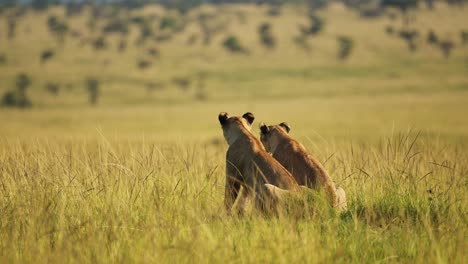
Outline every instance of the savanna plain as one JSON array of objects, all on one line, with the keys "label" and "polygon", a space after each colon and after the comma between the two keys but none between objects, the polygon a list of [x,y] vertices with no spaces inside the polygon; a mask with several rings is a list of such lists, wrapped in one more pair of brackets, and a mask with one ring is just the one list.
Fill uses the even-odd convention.
[{"label": "savanna plain", "polygon": [[[184,15],[154,5],[119,14],[126,17],[151,16],[155,29],[171,37],[159,42],[148,40],[138,44],[140,32],[137,24],[130,26],[125,38],[118,34],[107,34],[105,48],[98,49],[86,40],[97,38],[109,19],[104,15],[95,20],[95,31],[89,24],[93,17],[91,9],[86,7],[78,15],[66,16],[64,7],[54,7],[42,12],[28,10],[17,19],[15,37],[7,38],[8,20],[14,9],[0,13],[0,51],[7,58],[0,66],[0,94],[14,89],[19,73],[27,74],[31,83],[26,91],[32,106],[23,108],[3,106],[0,110],[0,263],[252,263],[467,263],[468,107],[468,47],[459,37],[460,30],[468,30],[468,7],[450,7],[440,3],[432,11],[423,6],[410,12],[410,27],[420,31],[416,50],[410,51],[406,42],[387,29],[391,26],[396,30],[406,27],[399,10],[390,10],[379,17],[365,18],[336,2],[318,13],[325,23],[322,31],[299,45],[294,41],[300,24],[307,25],[307,14],[301,6],[284,6],[273,16],[267,6],[243,5],[200,6]],[[222,110],[234,116],[253,111],[256,117],[252,132],[259,137],[258,123],[277,124],[286,120],[291,126],[291,134],[322,162],[334,181],[346,191],[349,211],[339,215],[326,204],[314,201],[276,217],[267,217],[254,212],[243,216],[229,215],[224,208],[225,154],[227,148],[217,117]],[[202,43],[196,18],[208,13],[219,28],[208,43]],[[455,47],[447,57],[437,47],[427,44],[425,35],[431,29],[442,38],[454,40]],[[62,40],[47,29],[50,15],[67,20],[69,31]],[[260,45],[257,26],[268,22],[277,42],[273,48]],[[353,40],[353,51],[345,60],[337,57],[339,45],[335,39],[342,34]],[[248,52],[234,52],[222,47],[227,35],[234,35]],[[161,18],[168,15],[184,23],[183,29],[160,27]],[[98,100],[90,105],[89,78],[99,80]],[[45,62],[41,52],[48,49],[54,50],[54,56]],[[128,42],[123,50],[122,38]]]}]

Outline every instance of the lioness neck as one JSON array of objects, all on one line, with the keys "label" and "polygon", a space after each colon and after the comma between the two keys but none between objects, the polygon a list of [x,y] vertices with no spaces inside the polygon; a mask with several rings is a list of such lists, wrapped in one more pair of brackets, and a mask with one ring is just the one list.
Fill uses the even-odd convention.
[{"label": "lioness neck", "polygon": [[247,129],[244,127],[236,127],[232,129],[230,129],[227,133],[225,130],[225,137],[228,143],[228,145],[231,145],[239,139],[250,139],[252,136],[251,132]]},{"label": "lioness neck", "polygon": [[271,153],[275,153],[275,152],[278,147],[278,146],[282,145],[291,141],[291,137],[286,133],[278,130],[275,134],[274,132],[271,137]]}]

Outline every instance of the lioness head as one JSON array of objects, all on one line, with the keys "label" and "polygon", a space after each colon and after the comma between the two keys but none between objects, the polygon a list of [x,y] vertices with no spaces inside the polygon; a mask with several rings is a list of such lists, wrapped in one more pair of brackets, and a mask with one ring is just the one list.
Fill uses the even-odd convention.
[{"label": "lioness head", "polygon": [[246,130],[250,131],[252,125],[255,118],[253,114],[249,112],[245,113],[242,117],[234,116],[230,118],[226,112],[221,112],[218,117],[220,123],[222,127],[224,136],[228,144],[231,145],[237,138],[242,130]]},{"label": "lioness head", "polygon": [[283,122],[277,125],[268,126],[263,123],[260,124],[260,129],[261,133],[260,138],[264,146],[267,151],[273,153],[278,145],[279,141],[278,142],[278,137],[282,134],[288,134],[291,128],[286,122]]}]

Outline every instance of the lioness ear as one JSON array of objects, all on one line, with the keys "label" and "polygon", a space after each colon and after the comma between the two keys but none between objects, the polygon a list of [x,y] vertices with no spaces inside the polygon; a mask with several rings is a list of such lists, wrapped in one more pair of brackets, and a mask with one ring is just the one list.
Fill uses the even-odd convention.
[{"label": "lioness ear", "polygon": [[266,125],[262,122],[260,125],[260,129],[262,134],[268,134],[269,130],[268,126]]},{"label": "lioness ear", "polygon": [[221,112],[218,117],[220,124],[223,125],[225,124],[228,118],[228,114],[225,112]]},{"label": "lioness ear", "polygon": [[247,120],[250,125],[252,124],[255,118],[253,114],[250,112],[246,112],[248,113],[245,113],[242,117]]},{"label": "lioness ear", "polygon": [[280,123],[279,125],[285,129],[287,133],[289,133],[291,129],[290,125],[288,123],[284,122]]}]

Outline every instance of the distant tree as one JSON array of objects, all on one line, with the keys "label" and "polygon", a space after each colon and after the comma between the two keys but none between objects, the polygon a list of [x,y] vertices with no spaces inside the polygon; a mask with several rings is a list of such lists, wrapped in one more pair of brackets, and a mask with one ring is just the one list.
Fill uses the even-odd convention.
[{"label": "distant tree", "polygon": [[142,59],[137,62],[137,66],[140,70],[144,70],[150,67],[153,64],[149,61],[144,59]]},{"label": "distant tree", "polygon": [[7,38],[11,40],[11,39],[15,38],[16,32],[16,24],[17,26],[16,20],[15,18],[10,16],[10,17],[7,18]]},{"label": "distant tree", "polygon": [[34,9],[39,10],[43,10],[48,8],[52,1],[48,0],[32,0],[31,4]]},{"label": "distant tree", "polygon": [[272,4],[270,8],[268,9],[267,14],[267,15],[272,17],[276,17],[281,15],[281,5],[279,4]]},{"label": "distant tree", "polygon": [[468,31],[461,31],[460,34],[461,40],[463,45],[464,45],[468,44]]},{"label": "distant tree", "polygon": [[427,43],[432,45],[433,44],[437,45],[438,43],[438,38],[436,34],[433,30],[431,30],[428,32],[427,39]]},{"label": "distant tree", "polygon": [[424,0],[426,4],[427,7],[431,10],[435,9],[434,8],[434,4],[435,0]]},{"label": "distant tree", "polygon": [[398,9],[401,11],[403,19],[405,24],[409,24],[410,20],[410,18],[408,14],[408,10],[412,9],[417,7],[418,1],[419,0],[381,0],[380,3],[382,7],[393,7]]},{"label": "distant tree", "polygon": [[126,21],[122,19],[114,19],[110,21],[102,28],[102,33],[118,33],[124,35],[126,35],[128,32],[128,25]]},{"label": "distant tree", "polygon": [[467,3],[468,1],[466,0],[446,0],[446,2],[450,5],[456,5],[461,6]]},{"label": "distant tree", "polygon": [[3,65],[7,63],[7,57],[4,53],[0,53],[0,65]]},{"label": "distant tree", "polygon": [[15,107],[16,105],[16,96],[14,91],[7,91],[2,95],[1,105],[5,107]]},{"label": "distant tree", "polygon": [[209,21],[213,21],[215,19],[215,15],[206,13],[201,13],[197,18],[200,29],[203,35],[203,44],[205,45],[209,45],[213,36],[214,32],[215,33],[209,25]]},{"label": "distant tree", "polygon": [[2,99],[1,104],[6,107],[18,107],[23,108],[30,107],[32,104],[27,95],[27,88],[31,85],[31,80],[29,76],[23,73],[17,76],[16,81],[16,91],[8,91],[3,95]]},{"label": "distant tree", "polygon": [[49,16],[48,21],[47,19],[47,24],[50,32],[57,37],[60,43],[63,44],[64,40],[65,40],[65,36],[69,29],[68,26],[65,21],[61,21],[58,17],[54,16]]},{"label": "distant tree", "polygon": [[154,47],[153,47],[151,49],[150,47],[147,51],[147,54],[152,57],[155,58],[157,58],[159,55],[160,54],[158,49]]},{"label": "distant tree", "polygon": [[166,7],[170,9],[174,9],[178,11],[179,13],[184,14],[185,14],[190,10],[197,7],[201,4],[208,1],[200,0],[174,0],[170,1],[161,1],[160,3],[164,5]]},{"label": "distant tree", "polygon": [[99,82],[98,80],[93,78],[89,78],[86,82],[87,86],[87,89],[89,97],[88,97],[90,105],[96,105],[98,102],[100,90],[99,92]]},{"label": "distant tree", "polygon": [[223,42],[223,47],[227,50],[232,53],[241,53],[245,54],[248,53],[247,49],[243,47],[237,37],[233,35],[228,35]]},{"label": "distant tree", "polygon": [[41,63],[45,63],[46,62],[53,57],[54,57],[55,53],[55,51],[51,49],[46,49],[48,50],[44,50],[41,54],[40,59]]},{"label": "distant tree", "polygon": [[138,44],[142,44],[148,39],[154,35],[153,30],[149,22],[145,22],[145,23],[140,24],[140,34],[139,38],[137,42]]},{"label": "distant tree", "polygon": [[416,39],[418,38],[419,34],[419,32],[415,30],[412,30],[404,29],[399,32],[400,39],[401,38],[406,41],[407,44],[410,51],[416,51],[417,48],[416,43]]},{"label": "distant tree", "polygon": [[448,58],[450,56],[451,52],[455,47],[455,45],[452,41],[448,40],[443,40],[439,42],[439,47],[443,53],[446,58]]},{"label": "distant tree", "polygon": [[172,16],[163,16],[161,20],[159,26],[159,27],[161,30],[170,29],[174,29],[177,27],[177,23],[178,23],[176,18]]},{"label": "distant tree", "polygon": [[300,24],[300,28],[299,28],[302,34],[303,35],[307,36],[311,36],[315,35],[319,33],[323,30],[324,22],[321,18],[314,14],[311,14],[309,15],[310,25],[306,27],[301,25]]},{"label": "distant tree", "polygon": [[127,42],[126,40],[122,38],[123,39],[120,39],[118,46],[118,50],[119,52],[123,52],[125,51],[127,46]]},{"label": "distant tree", "polygon": [[341,60],[343,60],[347,59],[350,55],[354,46],[354,42],[352,38],[345,36],[339,36],[337,39],[339,46],[338,54],[338,58]]},{"label": "distant tree", "polygon": [[83,4],[79,2],[70,1],[66,3],[65,8],[65,15],[68,17],[79,15],[82,12],[84,4],[83,6]]},{"label": "distant tree", "polygon": [[0,1],[0,8],[9,8],[14,7],[18,5],[18,1],[16,0],[4,0]]},{"label": "distant tree", "polygon": [[106,39],[105,40],[104,36],[100,36],[96,38],[96,39],[92,41],[92,44],[95,50],[98,51],[107,49],[108,45]]},{"label": "distant tree", "polygon": [[52,82],[48,82],[50,83],[47,83],[45,87],[47,91],[51,94],[56,96],[57,95],[58,95],[60,88],[60,86],[56,83]]},{"label": "distant tree", "polygon": [[394,7],[399,9],[400,10],[404,13],[409,9],[417,7],[418,0],[381,0],[380,2],[382,6],[387,7]]},{"label": "distant tree", "polygon": [[271,31],[271,24],[267,23],[264,23],[259,26],[258,31],[261,43],[266,47],[269,48],[274,48],[274,47],[276,43],[275,39]]},{"label": "distant tree", "polygon": [[183,91],[187,91],[190,87],[191,82],[190,78],[186,77],[176,77],[172,79],[172,83],[174,83],[179,89]]},{"label": "distant tree", "polygon": [[16,82],[16,86],[17,90],[21,93],[25,93],[27,88],[30,86],[31,82],[31,80],[29,76],[23,73],[17,76]]},{"label": "distant tree", "polygon": [[392,27],[394,26],[388,25],[387,25],[385,29],[385,32],[389,35],[393,35],[395,31],[396,30]]},{"label": "distant tree", "polygon": [[305,2],[309,9],[314,12],[317,10],[321,9],[326,8],[329,2],[328,0],[305,0]]}]

